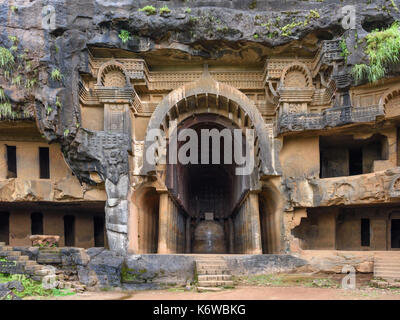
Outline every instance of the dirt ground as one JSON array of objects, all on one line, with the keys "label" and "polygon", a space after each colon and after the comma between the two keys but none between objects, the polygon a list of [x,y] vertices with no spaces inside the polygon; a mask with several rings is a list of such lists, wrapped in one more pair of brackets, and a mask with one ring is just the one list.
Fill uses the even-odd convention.
[{"label": "dirt ground", "polygon": [[53,298],[57,300],[400,300],[400,291],[377,289],[364,289],[348,290],[328,288],[281,287],[237,287],[239,288],[225,290],[218,292],[179,292],[168,290],[136,291],[134,292],[88,292],[72,296]]},{"label": "dirt ground", "polygon": [[[162,290],[130,291],[107,291],[87,292],[70,296],[46,298],[46,299],[63,300],[400,300],[400,288],[392,289],[382,289],[374,288],[369,285],[372,275],[370,274],[363,274],[357,275],[356,282],[356,289],[352,290],[341,289],[341,282],[344,275],[336,274],[327,275],[315,274],[278,274],[274,275],[265,275],[235,279],[236,284],[236,288],[232,289],[224,289],[218,292],[197,292],[194,290],[186,291],[182,288],[173,288]],[[327,286],[325,287],[315,287],[315,280],[317,284]]]}]

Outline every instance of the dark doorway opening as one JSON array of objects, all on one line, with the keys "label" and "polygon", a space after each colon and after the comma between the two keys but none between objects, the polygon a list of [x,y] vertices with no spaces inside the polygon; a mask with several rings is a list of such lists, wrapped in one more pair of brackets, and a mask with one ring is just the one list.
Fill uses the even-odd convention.
[{"label": "dark doorway opening", "polygon": [[43,217],[42,213],[36,212],[31,214],[31,234],[34,235],[43,235]]},{"label": "dark doorway opening", "polygon": [[40,179],[49,179],[50,177],[50,167],[49,152],[49,148],[45,147],[40,147],[39,150],[39,154],[40,174]]},{"label": "dark doorway opening", "polygon": [[[179,139],[177,146],[177,153],[182,155],[182,150],[186,151],[185,155],[191,159],[183,164],[180,159],[175,165],[168,157],[166,184],[171,194],[181,206],[189,218],[186,237],[182,237],[187,243],[185,252],[198,253],[205,253],[240,252],[239,243],[244,247],[244,236],[235,236],[235,231],[243,222],[239,220],[237,213],[242,204],[241,200],[245,199],[246,194],[250,187],[250,175],[237,174],[243,165],[235,157],[234,149],[243,157],[246,153],[247,140],[242,135],[241,139],[233,136],[234,130],[239,128],[230,120],[214,114],[202,114],[183,120],[177,128],[179,135],[186,129],[193,129],[199,137],[197,151],[195,148],[185,149],[190,138],[186,136],[186,141]],[[168,148],[174,147],[170,143]]]},{"label": "dark doorway opening", "polygon": [[9,242],[9,213],[7,212],[0,212],[0,242],[5,242],[8,246]]},{"label": "dark doorway opening", "polygon": [[360,148],[353,148],[349,149],[349,174],[350,176],[355,175],[359,175],[363,173],[363,160],[362,149]]},{"label": "dark doorway opening", "polygon": [[104,247],[104,217],[98,216],[96,216],[92,219],[94,219],[94,237],[95,247]]},{"label": "dark doorway opening", "polygon": [[73,216],[67,215],[65,216],[64,217],[64,230],[65,246],[75,246],[75,217]]},{"label": "dark doorway opening", "polygon": [[370,219],[361,219],[361,246],[365,247],[369,247],[370,245]]},{"label": "dark doorway opening", "polygon": [[375,134],[371,138],[365,139],[355,139],[351,136],[347,135],[323,136],[320,137],[320,178],[324,178],[359,175],[374,172],[375,161],[384,160],[388,160],[388,144],[387,137],[379,134]]},{"label": "dark doorway opening", "polygon": [[7,175],[7,179],[12,178],[16,178],[17,176],[16,148],[15,146],[6,146],[7,148],[7,164],[8,170]]},{"label": "dark doorway opening", "polygon": [[400,248],[400,219],[392,219],[391,222],[391,248]]}]

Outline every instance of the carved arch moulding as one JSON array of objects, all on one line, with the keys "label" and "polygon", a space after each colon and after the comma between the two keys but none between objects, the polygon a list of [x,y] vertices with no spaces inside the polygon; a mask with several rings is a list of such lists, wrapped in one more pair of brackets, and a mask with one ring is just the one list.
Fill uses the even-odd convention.
[{"label": "carved arch moulding", "polygon": [[[244,116],[248,121],[248,127],[254,128],[258,150],[254,151],[260,154],[259,174],[262,176],[273,176],[280,175],[281,172],[279,162],[274,150],[274,144],[266,129],[266,125],[264,119],[252,100],[251,100],[243,93],[231,86],[216,81],[209,76],[204,76],[198,81],[187,84],[173,91],[165,97],[157,107],[155,111],[152,115],[147,128],[144,150],[144,156],[151,147],[152,149],[153,141],[148,141],[147,137],[152,129],[164,128],[164,124],[167,118],[171,118],[170,113],[179,111],[178,105],[183,101],[187,101],[193,97],[204,96],[216,96],[219,102],[221,98],[228,102],[232,102]],[[155,171],[155,165],[148,162],[144,159],[143,167],[141,171],[141,175],[147,175]]]}]

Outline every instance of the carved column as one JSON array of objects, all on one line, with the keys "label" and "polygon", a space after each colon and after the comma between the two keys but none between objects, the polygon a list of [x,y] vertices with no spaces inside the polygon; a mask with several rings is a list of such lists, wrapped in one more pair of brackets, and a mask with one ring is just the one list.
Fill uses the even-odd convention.
[{"label": "carved column", "polygon": [[247,253],[254,254],[262,254],[261,228],[260,223],[259,204],[258,193],[250,192],[248,200],[248,212],[247,212],[249,219],[249,228],[248,230],[250,234],[249,245]]},{"label": "carved column", "polygon": [[164,192],[160,194],[159,217],[159,226],[158,249],[158,253],[160,254],[164,254],[169,253],[168,236],[168,228],[170,216],[170,211],[169,196],[167,192]]},{"label": "carved column", "polygon": [[228,220],[229,230],[229,253],[233,254],[234,252],[235,254],[234,247],[234,225],[231,217],[230,216]]},{"label": "carved column", "polygon": [[185,238],[186,244],[185,252],[187,253],[191,253],[191,231],[190,233],[191,225],[191,218],[189,215],[186,219],[186,230],[185,228],[186,234]]},{"label": "carved column", "polygon": [[105,185],[106,186],[107,200],[105,209],[106,219],[106,225],[108,241],[110,249],[124,254],[126,253],[128,242],[128,202],[127,198],[129,187],[129,179],[127,175],[121,176],[117,184],[114,184],[111,180],[107,179]]}]

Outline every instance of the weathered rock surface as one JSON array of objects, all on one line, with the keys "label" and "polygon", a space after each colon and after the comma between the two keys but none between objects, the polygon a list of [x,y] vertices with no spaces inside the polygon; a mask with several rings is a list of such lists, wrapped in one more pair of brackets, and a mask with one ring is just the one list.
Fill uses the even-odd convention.
[{"label": "weathered rock surface", "polygon": [[185,284],[188,280],[193,281],[195,260],[194,256],[174,255],[160,255],[152,254],[150,255],[134,255],[128,256],[125,260],[125,265],[123,270],[124,276],[123,281],[129,283],[168,283]]},{"label": "weathered rock surface", "polygon": [[305,260],[295,257],[291,255],[274,255],[271,254],[267,255],[242,255],[226,256],[225,259],[227,262],[228,267],[231,271],[233,275],[246,275],[265,274],[281,272],[290,272],[295,270],[307,264]]},{"label": "weathered rock surface", "polygon": [[124,260],[124,257],[116,252],[105,250],[99,254],[94,257],[86,266],[78,265],[78,273],[80,282],[88,286],[98,285],[101,287],[116,287],[120,286],[121,282],[121,272]]},{"label": "weathered rock surface", "polygon": [[[200,63],[217,59],[221,62],[250,64],[262,63],[269,54],[289,54],[291,49],[286,45],[292,43],[299,54],[314,54],[318,49],[317,44],[320,39],[334,39],[340,37],[344,31],[341,21],[344,16],[343,9],[344,5],[354,5],[357,18],[355,30],[346,30],[347,48],[355,48],[355,32],[360,40],[377,25],[388,25],[400,16],[398,9],[387,1],[381,0],[368,3],[364,1],[352,1],[344,3],[338,0],[326,1],[270,1],[264,0],[206,1],[184,2],[176,0],[166,2],[156,1],[97,1],[93,0],[77,1],[38,1],[20,1],[14,9],[8,1],[0,2],[0,45],[11,47],[9,36],[17,36],[19,40],[18,51],[29,49],[26,53],[34,71],[38,72],[38,85],[32,89],[16,90],[2,77],[0,84],[11,99],[12,104],[34,109],[41,133],[50,141],[60,142],[67,161],[81,180],[96,184],[89,172],[96,171],[104,181],[107,177],[116,184],[112,161],[102,161],[109,157],[102,143],[93,151],[82,137],[98,135],[82,129],[78,98],[79,73],[88,73],[88,48],[101,47],[118,49],[139,53],[151,63],[167,59],[180,62],[189,58]],[[167,3],[171,13],[148,15],[137,10],[148,5],[155,5],[158,9]],[[350,66],[361,61],[364,57],[361,45],[352,51],[347,61]],[[44,5],[55,12],[55,26],[51,25],[42,13]],[[117,37],[121,29],[128,30],[133,37],[125,44]],[[62,82],[53,80],[49,75],[54,68],[58,68],[63,76]],[[120,174],[126,171],[126,154],[120,154]],[[45,107],[54,105],[58,96],[63,108],[54,108],[48,115]],[[239,48],[247,51],[244,56]],[[115,148],[121,151],[121,144]]]},{"label": "weathered rock surface", "polygon": [[350,266],[354,268],[356,272],[365,273],[373,273],[374,261],[374,251],[367,252],[335,251],[313,250],[302,251],[300,257],[307,261],[307,265],[302,268],[307,271],[333,273],[342,273],[343,267]]}]

